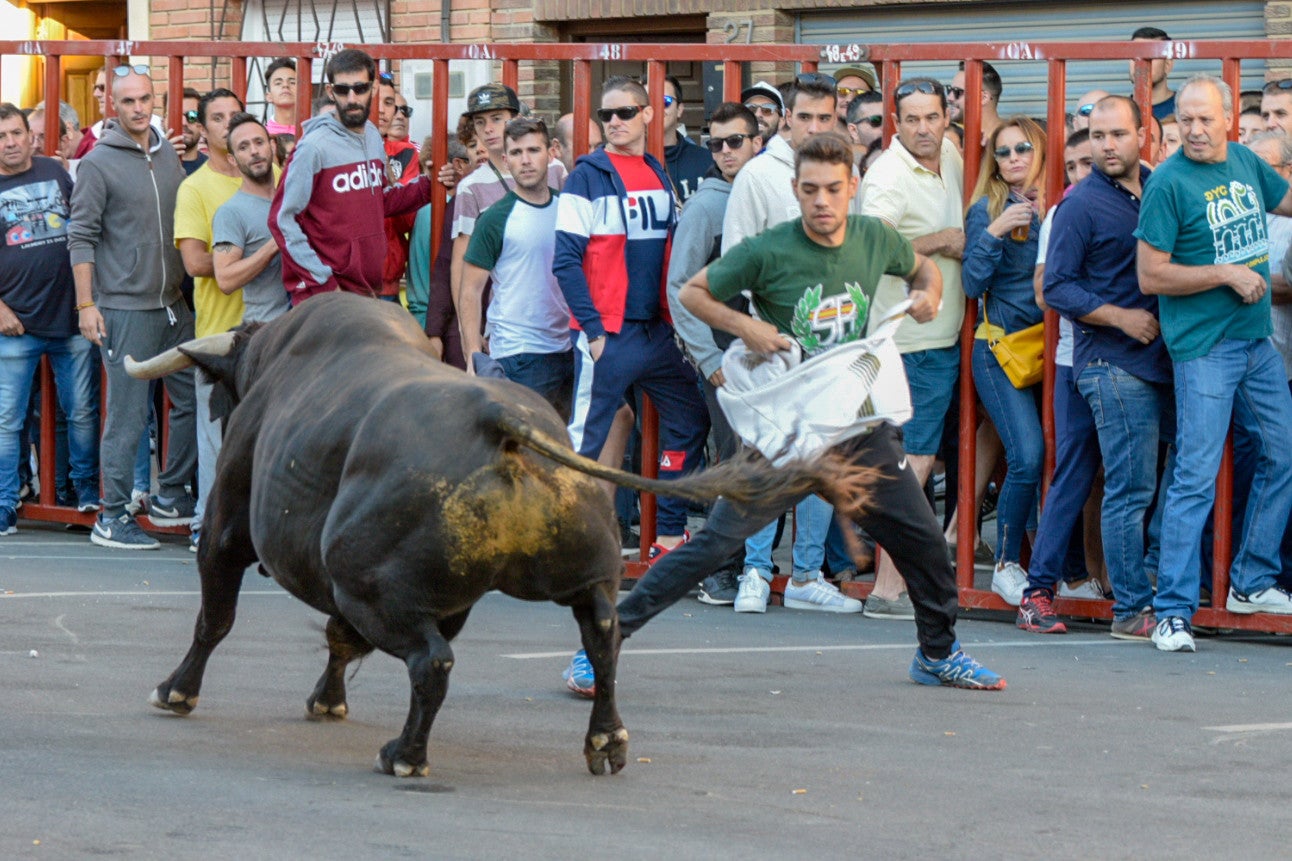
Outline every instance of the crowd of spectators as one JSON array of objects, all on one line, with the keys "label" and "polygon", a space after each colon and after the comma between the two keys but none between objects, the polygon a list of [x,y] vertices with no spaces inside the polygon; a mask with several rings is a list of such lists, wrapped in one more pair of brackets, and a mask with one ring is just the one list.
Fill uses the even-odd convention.
[{"label": "crowd of spectators", "polygon": [[[560,116],[550,128],[500,82],[472,90],[441,166],[408,138],[413,106],[368,54],[350,48],[331,57],[312,118],[298,117],[295,62],[275,59],[264,72],[268,117],[254,118],[231,90],[183,91],[182,127],[170,138],[158,118],[148,66],[123,64],[98,73],[94,93],[108,119],[81,129],[75,110],[59,104],[59,141],[47,146],[43,102],[26,111],[0,105],[0,207],[7,231],[0,291],[0,535],[12,534],[32,482],[33,371],[42,354],[54,365],[59,411],[57,500],[98,514],[90,540],[121,550],[158,547],[135,519],[144,510],[154,525],[189,524],[195,548],[220,446],[220,423],[209,414],[210,381],[190,371],[166,378],[171,407],[166,455],[156,476],[147,466],[156,435],[156,387],[127,376],[122,361],[275,317],[322,291],[343,290],[406,305],[444,361],[473,374],[502,376],[540,391],[567,420],[576,450],[617,466],[629,450],[643,393],[660,408],[660,476],[679,476],[740,447],[717,404],[730,335],[701,321],[677,299],[690,278],[752,239],[804,217],[795,180],[801,149],[823,135],[848,148],[857,185],[848,213],[885,224],[938,271],[941,305],[932,320],[905,319],[896,333],[914,413],[900,435],[904,465],[921,485],[955,486],[961,328],[967,299],[979,299],[971,368],[982,419],[976,434],[975,560],[991,565],[993,590],[1018,610],[1021,629],[1060,633],[1054,597],[1113,599],[1113,636],[1155,640],[1160,649],[1193,649],[1188,619],[1210,596],[1211,484],[1232,424],[1236,459],[1230,611],[1292,614],[1292,455],[1277,443],[1292,430],[1292,261],[1286,259],[1292,239],[1292,79],[1235,95],[1217,78],[1197,74],[1173,88],[1170,59],[1150,63],[1152,115],[1143,115],[1115,81],[1081,95],[1067,115],[1064,196],[1046,200],[1047,136],[1042,120],[1011,112],[999,73],[984,63],[980,104],[965,105],[964,64],[949,82],[917,77],[897,83],[894,115],[885,118],[878,78],[868,65],[799,75],[781,85],[760,80],[704,118],[684,102],[681,82],[668,77],[663,94],[664,159],[646,153],[646,128],[656,119],[643,85],[628,77],[607,79],[592,117]],[[864,604],[838,590],[839,581],[864,577],[867,537],[815,495],[798,502],[787,606],[889,619],[917,618],[896,552],[878,548],[874,590]],[[872,292],[828,303],[807,284],[788,325],[807,356],[863,333],[908,295],[907,281],[884,274]],[[1061,316],[1055,395],[1056,469],[1043,514],[1038,503],[1044,456],[1039,383],[1021,383],[1003,370],[996,346],[1040,324],[1048,307]],[[756,531],[701,583],[700,600],[746,612],[766,611],[783,519]],[[690,540],[685,504],[663,497],[651,563]],[[964,199],[964,125],[976,113],[982,134],[978,176]],[[434,179],[450,189],[437,260],[430,259]],[[999,481],[994,535],[981,535],[983,500],[994,473]],[[572,131],[587,121],[591,152],[576,159]],[[952,494],[941,522],[948,543],[958,535]],[[98,416],[100,363],[107,373],[106,412]],[[1169,38],[1146,26],[1133,40]],[[1226,140],[1236,113],[1240,143]]]}]

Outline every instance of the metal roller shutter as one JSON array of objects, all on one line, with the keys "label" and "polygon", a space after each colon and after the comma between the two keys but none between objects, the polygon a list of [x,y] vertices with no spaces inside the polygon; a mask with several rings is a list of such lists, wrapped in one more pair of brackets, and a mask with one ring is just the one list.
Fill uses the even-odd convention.
[{"label": "metal roller shutter", "polygon": [[[1265,39],[1264,3],[1259,0],[1175,0],[1171,2],[1097,2],[1055,5],[1037,3],[1001,4],[966,7],[948,4],[913,8],[870,9],[800,14],[796,26],[799,42],[810,44],[849,43],[888,43],[909,44],[968,41],[1042,41],[1046,40],[1123,41],[1140,26],[1156,26],[1178,39]],[[1045,116],[1046,67],[1043,62],[993,62],[1004,82],[1000,114],[1022,113]],[[1067,101],[1069,106],[1084,93],[1095,88],[1129,94],[1130,84],[1125,61],[1068,63],[1067,69]],[[956,72],[954,63],[905,63],[902,68],[903,77],[926,75],[948,82]],[[1176,61],[1170,78],[1179,82],[1195,72],[1220,73],[1220,61]],[[1264,80],[1264,63],[1253,61],[1243,64],[1243,89],[1259,89]]]}]

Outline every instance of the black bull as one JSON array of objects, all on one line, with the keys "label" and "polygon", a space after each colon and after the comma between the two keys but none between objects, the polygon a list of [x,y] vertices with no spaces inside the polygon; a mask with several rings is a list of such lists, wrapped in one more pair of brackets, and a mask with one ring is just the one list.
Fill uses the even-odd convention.
[{"label": "black bull", "polygon": [[724,495],[736,502],[794,497],[815,489],[852,504],[865,479],[830,459],[778,471],[749,458],[665,485],[604,468],[573,453],[558,414],[534,392],[509,382],[470,377],[436,360],[420,327],[398,306],[340,293],[317,297],[262,328],[198,340],[130,368],[134,375],[155,377],[195,363],[215,379],[211,416],[225,419],[224,441],[201,533],[198,557],[202,597],[192,645],[181,664],[151,695],[153,705],[183,715],[195,708],[207,659],[233,625],[243,573],[251,564],[327,617],[328,664],[306,704],[309,716],[343,718],[347,712],[344,672],[349,663],[379,648],[407,665],[413,695],[403,732],[381,748],[376,768],[395,776],[427,775],[427,741],[433,720],[445,697],[453,656],[450,645],[477,600],[493,588],[523,600],[551,600],[572,609],[597,682],[584,753],[591,773],[618,772],[626,762],[627,736],[614,700],[619,637],[615,601],[623,565],[611,505],[594,476],[639,489],[704,500]]}]

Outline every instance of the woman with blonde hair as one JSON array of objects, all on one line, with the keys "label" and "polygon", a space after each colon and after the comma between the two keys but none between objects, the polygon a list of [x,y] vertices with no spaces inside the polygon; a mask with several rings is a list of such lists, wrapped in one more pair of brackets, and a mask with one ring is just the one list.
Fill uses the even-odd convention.
[{"label": "woman with blonde hair", "polygon": [[1028,575],[1019,563],[1024,532],[1035,525],[1044,448],[1039,408],[1041,385],[1016,389],[988,346],[988,338],[1021,331],[1042,321],[1043,313],[1035,302],[1032,281],[1038,250],[1038,235],[1044,210],[1045,134],[1037,123],[1023,115],[1006,119],[991,135],[966,217],[962,280],[966,295],[980,301],[972,364],[975,388],[1003,443],[1008,470],[1000,494],[997,511],[997,537],[992,590],[1013,606],[1019,605]]}]

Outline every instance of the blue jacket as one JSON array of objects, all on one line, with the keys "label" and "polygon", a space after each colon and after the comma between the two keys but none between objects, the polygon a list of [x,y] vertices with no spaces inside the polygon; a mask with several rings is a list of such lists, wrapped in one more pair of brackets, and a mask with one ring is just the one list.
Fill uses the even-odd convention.
[{"label": "blue jacket", "polygon": [[[558,199],[557,232],[552,270],[571,311],[573,326],[586,332],[590,339],[621,330],[624,319],[649,320],[661,317],[670,321],[667,303],[667,274],[672,232],[677,220],[677,207],[670,180],[657,160],[647,153],[644,160],[657,176],[668,202],[663,213],[640,195],[630,197],[606,150],[600,149],[579,159]],[[628,224],[644,224],[650,235],[629,241]]]},{"label": "blue jacket", "polygon": [[[1070,193],[1055,215],[1047,252],[1044,288],[1045,302],[1074,323],[1074,376],[1094,360],[1102,360],[1150,382],[1165,383],[1171,381],[1171,368],[1164,341],[1160,336],[1145,346],[1114,327],[1082,323],[1079,319],[1105,304],[1146,310],[1158,317],[1157,296],[1141,294],[1137,279],[1135,230],[1139,220],[1140,199],[1096,169]],[[1150,170],[1140,165],[1140,183],[1149,182]]]},{"label": "blue jacket", "polygon": [[[1009,237],[997,238],[986,230],[992,219],[987,210],[988,199],[984,197],[975,202],[966,215],[965,234],[965,251],[962,262],[962,283],[967,296],[976,299],[987,293],[987,315],[992,325],[1001,327],[1008,333],[1019,331],[1042,321],[1043,313],[1036,304],[1033,286],[1033,278],[1038,250],[1040,222],[1034,213],[1027,241],[1019,242]],[[980,304],[977,320],[983,322],[983,309]]]}]

